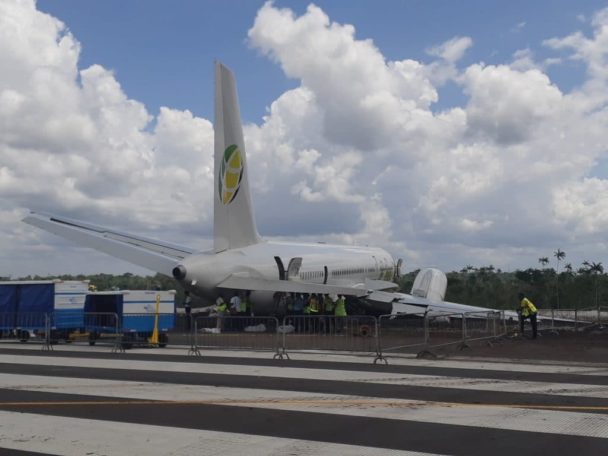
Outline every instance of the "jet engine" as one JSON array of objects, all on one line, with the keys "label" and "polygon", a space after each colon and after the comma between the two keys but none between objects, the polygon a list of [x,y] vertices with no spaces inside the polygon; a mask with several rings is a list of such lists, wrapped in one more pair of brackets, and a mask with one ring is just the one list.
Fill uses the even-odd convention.
[{"label": "jet engine", "polygon": [[177,265],[172,271],[173,276],[175,279],[180,281],[185,279],[187,272],[186,268],[182,265]]}]

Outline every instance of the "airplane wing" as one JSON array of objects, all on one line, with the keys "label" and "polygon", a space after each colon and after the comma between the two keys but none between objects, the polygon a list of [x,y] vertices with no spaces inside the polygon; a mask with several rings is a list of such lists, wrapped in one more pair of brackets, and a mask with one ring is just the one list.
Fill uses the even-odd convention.
[{"label": "airplane wing", "polygon": [[233,274],[218,285],[218,288],[245,290],[267,291],[278,292],[310,293],[331,294],[360,297],[369,294],[366,290],[359,288],[337,286],[288,280],[276,280],[253,277],[246,275]]},{"label": "airplane wing", "polygon": [[400,286],[393,282],[379,280],[365,279],[365,288],[368,290],[383,290],[396,289]]},{"label": "airplane wing", "polygon": [[[403,293],[392,292],[375,291],[367,295],[365,299],[373,304],[375,302],[392,304],[392,310],[391,314],[421,314],[426,312],[443,314],[452,313],[456,314],[463,313],[473,313],[477,312],[481,313],[492,312],[496,312],[498,309],[486,308],[445,301],[435,301],[425,298]],[[508,318],[510,317],[517,318],[516,312],[506,310],[504,315]]]},{"label": "airplane wing", "polygon": [[71,219],[55,216],[48,214],[32,212],[22,220],[27,223],[87,247],[90,247],[113,256],[172,277],[172,270],[181,260],[194,252],[192,249],[130,234]]}]

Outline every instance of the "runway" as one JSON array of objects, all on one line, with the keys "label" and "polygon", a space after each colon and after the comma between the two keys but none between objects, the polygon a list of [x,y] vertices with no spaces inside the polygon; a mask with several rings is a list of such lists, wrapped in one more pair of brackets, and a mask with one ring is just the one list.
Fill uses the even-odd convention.
[{"label": "runway", "polygon": [[269,354],[213,351],[199,358],[185,356],[185,350],[139,349],[116,355],[97,347],[60,347],[53,352],[43,352],[33,346],[4,345],[0,347],[0,451],[15,450],[46,454],[102,455],[137,454],[163,455],[322,454],[442,454],[446,455],[533,454],[552,451],[561,454],[605,454],[608,450],[608,365],[498,362],[468,359],[433,361],[410,358],[392,359],[389,366],[372,365],[369,358],[314,354],[299,355],[296,360],[271,360]]}]

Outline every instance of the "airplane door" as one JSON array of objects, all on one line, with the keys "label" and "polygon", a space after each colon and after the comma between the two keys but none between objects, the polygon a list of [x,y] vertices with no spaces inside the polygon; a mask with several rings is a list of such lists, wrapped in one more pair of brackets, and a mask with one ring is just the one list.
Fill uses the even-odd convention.
[{"label": "airplane door", "polygon": [[395,265],[394,276],[394,280],[396,280],[400,278],[401,274],[401,269],[403,262],[403,261],[400,257]]},{"label": "airplane door", "polygon": [[279,275],[279,280],[286,280],[286,273],[282,260],[279,256],[275,256],[274,258],[277,264]]},{"label": "airplane door", "polygon": [[298,277],[300,268],[301,268],[302,262],[302,258],[300,257],[296,257],[291,259],[289,263],[285,280],[288,280],[293,277]]},{"label": "airplane door", "polygon": [[324,266],[324,279],[323,284],[327,284],[328,276],[328,267],[326,266]]}]

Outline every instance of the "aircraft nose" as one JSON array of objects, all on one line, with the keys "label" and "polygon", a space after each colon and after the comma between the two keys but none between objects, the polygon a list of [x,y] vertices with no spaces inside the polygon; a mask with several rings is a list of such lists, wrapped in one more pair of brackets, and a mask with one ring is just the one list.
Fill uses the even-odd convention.
[{"label": "aircraft nose", "polygon": [[185,279],[187,274],[187,269],[181,264],[173,268],[172,272],[173,276],[176,280],[180,280],[180,281]]}]

